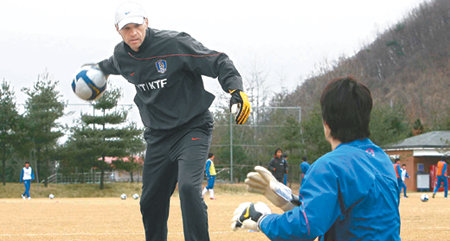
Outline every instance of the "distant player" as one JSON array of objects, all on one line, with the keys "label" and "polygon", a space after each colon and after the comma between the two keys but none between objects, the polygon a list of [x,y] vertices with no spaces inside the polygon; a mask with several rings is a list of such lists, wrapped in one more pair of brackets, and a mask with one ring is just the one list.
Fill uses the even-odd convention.
[{"label": "distant player", "polygon": [[22,168],[20,178],[20,183],[22,183],[23,182],[25,187],[25,191],[22,195],[21,193],[21,197],[25,200],[26,198],[31,199],[30,193],[30,189],[31,181],[33,181],[35,179],[33,170],[30,166],[30,164],[27,160],[27,162],[25,162],[25,167]]},{"label": "distant player", "polygon": [[310,167],[310,165],[307,161],[307,157],[305,156],[302,157],[302,163],[301,161],[300,168],[302,173],[301,174],[301,184],[303,184],[304,178],[307,172]]},{"label": "distant player", "polygon": [[401,189],[402,187],[404,194],[404,198],[408,198],[407,193],[406,195],[407,189],[407,187],[405,181],[406,178],[409,178],[409,176],[406,169],[406,164],[402,164],[401,173],[402,185]]},{"label": "distant player", "polygon": [[274,156],[270,161],[268,165],[268,168],[272,173],[278,181],[283,183],[284,175],[286,174],[287,166],[283,160],[282,155],[282,150],[281,148],[277,148],[274,153]]},{"label": "distant player", "polygon": [[432,197],[435,198],[436,193],[440,187],[440,186],[443,181],[444,191],[444,197],[447,198],[448,196],[448,186],[447,169],[448,165],[446,161],[446,160],[445,156],[444,159],[437,162],[437,169],[436,173],[437,181],[436,186],[433,193]]},{"label": "distant player", "polygon": [[226,54],[208,49],[187,33],[149,28],[147,16],[141,5],[129,2],[118,7],[115,16],[115,28],[123,41],[117,44],[111,57],[97,64],[105,76],[120,75],[135,86],[136,92],[134,100],[145,128],[144,136],[147,146],[143,169],[143,182],[140,208],[147,241],[158,241],[167,240],[170,199],[178,182],[178,189],[182,213],[184,240],[189,241],[210,241],[208,229],[207,208],[201,194],[204,169],[212,137],[213,117],[208,109],[216,97],[204,89],[202,76],[217,78],[223,90],[230,95],[230,109],[237,105],[236,124],[244,124],[250,113],[250,106],[247,95],[243,91],[242,77]]},{"label": "distant player", "polygon": [[[238,227],[261,231],[272,240],[313,240],[317,237],[321,240],[339,241],[350,240],[364,240],[395,241],[400,240],[400,230],[399,199],[397,182],[390,158],[382,150],[369,139],[369,128],[370,114],[372,107],[372,98],[369,90],[366,86],[350,77],[336,79],[329,83],[323,91],[320,100],[325,138],[330,143],[332,151],[322,156],[312,164],[305,177],[305,181],[300,189],[299,200],[293,195],[286,191],[286,187],[267,175],[261,167],[255,167],[256,173],[249,173],[246,182],[249,186],[249,190],[263,191],[264,195],[276,205],[287,212],[280,214],[266,214],[256,211],[254,205],[248,204],[240,217],[236,218],[234,227]],[[271,180],[269,184],[261,187],[261,180]]]},{"label": "distant player", "polygon": [[207,182],[208,182],[207,186],[203,189],[202,194],[203,197],[209,189],[210,198],[211,200],[215,200],[214,193],[214,186],[216,174],[215,165],[214,167],[214,162],[213,162],[215,157],[213,153],[209,153],[208,155],[208,159],[206,162],[205,170],[207,178]]},{"label": "distant player", "polygon": [[401,172],[401,167],[399,159],[396,159],[394,164],[393,165],[397,180],[397,183],[399,191],[398,193],[400,196],[402,185],[403,187],[403,182],[401,176],[402,170]]}]

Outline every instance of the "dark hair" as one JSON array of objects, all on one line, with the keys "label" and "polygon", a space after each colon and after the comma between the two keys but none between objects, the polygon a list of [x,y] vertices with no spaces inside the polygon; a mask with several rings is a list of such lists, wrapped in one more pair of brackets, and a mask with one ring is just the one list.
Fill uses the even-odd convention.
[{"label": "dark hair", "polygon": [[321,95],[320,101],[322,112],[322,118],[330,128],[332,137],[344,143],[350,142],[355,140],[369,137],[370,133],[369,129],[370,113],[372,109],[372,98],[369,89],[363,84],[359,82],[349,75],[348,77],[339,78],[332,81],[326,86]]},{"label": "dark hair", "polygon": [[286,158],[289,156],[287,154],[283,154],[283,157]]},{"label": "dark hair", "polygon": [[302,159],[302,161],[307,161],[307,156],[303,156]]},{"label": "dark hair", "polygon": [[282,149],[280,148],[276,148],[275,152],[274,153],[275,157],[276,156],[278,151],[281,151],[282,153]]},{"label": "dark hair", "polygon": [[209,153],[208,156],[208,158],[210,158],[214,156],[214,154],[213,153]]},{"label": "dark hair", "polygon": [[25,161],[24,165],[25,164],[30,164],[29,161]]},{"label": "dark hair", "polygon": [[406,164],[402,164],[402,166],[406,166]]}]

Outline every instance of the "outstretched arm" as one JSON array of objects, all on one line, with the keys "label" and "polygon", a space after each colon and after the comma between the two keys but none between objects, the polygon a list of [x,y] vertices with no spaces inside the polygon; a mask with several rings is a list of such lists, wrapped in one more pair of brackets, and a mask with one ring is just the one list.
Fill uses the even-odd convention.
[{"label": "outstretched arm", "polygon": [[208,49],[199,42],[186,33],[180,33],[177,37],[178,41],[177,43],[178,47],[184,54],[183,61],[190,70],[196,73],[214,78],[218,78],[220,84],[225,92],[228,93],[232,90],[243,90],[242,79],[239,73],[232,62],[225,53],[223,53]]},{"label": "outstretched arm", "polygon": [[255,169],[256,172],[251,172],[247,174],[247,178],[245,182],[248,186],[248,191],[250,192],[263,194],[265,197],[275,205],[285,211],[292,210],[295,206],[299,206],[300,204],[298,196],[292,194],[292,190],[283,184],[277,181],[275,177],[266,169],[260,166],[256,166]]},{"label": "outstretched arm", "polygon": [[318,236],[323,235],[332,225],[341,213],[338,197],[338,185],[336,175],[331,171],[324,172],[323,170],[331,170],[324,165],[317,167],[313,168],[309,174],[309,180],[301,188],[300,198],[301,204],[299,207],[294,207],[293,209],[282,214],[268,214],[260,223],[260,229],[272,240],[312,240]]},{"label": "outstretched arm", "polygon": [[107,76],[111,74],[115,75],[119,75],[120,73],[117,67],[117,65],[114,56],[111,56],[111,57],[100,62],[98,64],[99,67],[105,76]]},{"label": "outstretched arm", "polygon": [[214,78],[218,78],[220,84],[223,90],[231,95],[230,106],[230,111],[234,112],[236,124],[243,124],[246,122],[251,110],[250,104],[247,96],[243,91],[242,78],[232,62],[226,54],[208,49],[199,42],[186,33],[180,33],[177,37],[177,46],[183,53],[183,61],[189,70],[200,75],[204,75]]}]

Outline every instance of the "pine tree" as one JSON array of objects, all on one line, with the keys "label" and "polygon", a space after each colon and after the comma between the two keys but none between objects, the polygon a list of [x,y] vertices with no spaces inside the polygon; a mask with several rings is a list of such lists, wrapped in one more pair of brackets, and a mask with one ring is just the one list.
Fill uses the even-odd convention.
[{"label": "pine tree", "polygon": [[6,162],[8,158],[10,158],[14,151],[15,143],[17,143],[17,122],[20,117],[17,111],[15,102],[14,101],[14,95],[9,85],[6,81],[2,81],[0,89],[0,140],[0,159],[2,163],[2,179],[3,185],[6,185]]},{"label": "pine tree", "polygon": [[118,101],[121,95],[119,89],[112,89],[105,92],[103,96],[92,104],[94,109],[100,111],[101,115],[94,115],[82,114],[80,126],[73,128],[73,133],[66,146],[71,155],[83,163],[95,169],[100,170],[101,174],[100,181],[100,189],[104,189],[104,174],[112,165],[105,163],[105,157],[109,156],[114,157],[124,157],[141,152],[145,147],[141,139],[142,130],[138,129],[134,123],[129,124],[124,127],[127,117],[127,111],[123,110],[117,110]]},{"label": "pine tree", "polygon": [[64,115],[65,104],[60,99],[60,95],[56,88],[58,81],[52,81],[48,72],[38,75],[38,79],[32,89],[24,88],[23,90],[28,96],[25,106],[25,113],[23,125],[21,129],[27,131],[27,140],[23,140],[26,141],[31,142],[32,153],[34,153],[36,158],[37,166],[35,169],[37,179],[44,179],[45,186],[47,186],[47,179],[50,173],[50,166],[49,164],[55,152],[57,145],[57,140],[63,135],[61,125],[57,123],[57,120]]}]

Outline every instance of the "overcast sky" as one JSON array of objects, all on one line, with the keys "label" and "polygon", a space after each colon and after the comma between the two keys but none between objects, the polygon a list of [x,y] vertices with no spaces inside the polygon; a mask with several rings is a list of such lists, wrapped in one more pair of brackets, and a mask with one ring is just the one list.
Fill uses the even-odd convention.
[{"label": "overcast sky", "polygon": [[[246,77],[254,70],[263,71],[267,76],[267,85],[271,91],[276,92],[284,88],[292,90],[315,71],[325,60],[332,61],[341,56],[351,56],[363,45],[375,40],[376,35],[403,18],[414,8],[426,0],[312,0],[308,1],[300,0],[257,1],[233,0],[222,1],[208,0],[187,0],[139,1],[147,11],[150,28],[166,29],[186,32],[204,44],[208,48],[227,53],[243,76],[245,85]],[[0,80],[4,79],[10,82],[16,93],[16,103],[24,103],[25,96],[20,90],[24,87],[31,87],[36,80],[38,74],[47,71],[59,82],[58,89],[66,102],[78,104],[85,103],[73,94],[70,85],[74,73],[82,63],[97,62],[112,55],[114,46],[121,40],[114,27],[114,13],[117,6],[124,1],[118,0],[66,0],[62,1],[2,0],[0,4]],[[133,86],[120,77],[110,78],[113,84],[123,89],[125,94],[120,103],[131,104],[135,91]],[[209,91],[216,94],[222,91],[216,80],[207,79],[205,84]],[[132,115],[136,123],[141,124],[138,115],[135,111]]]}]

